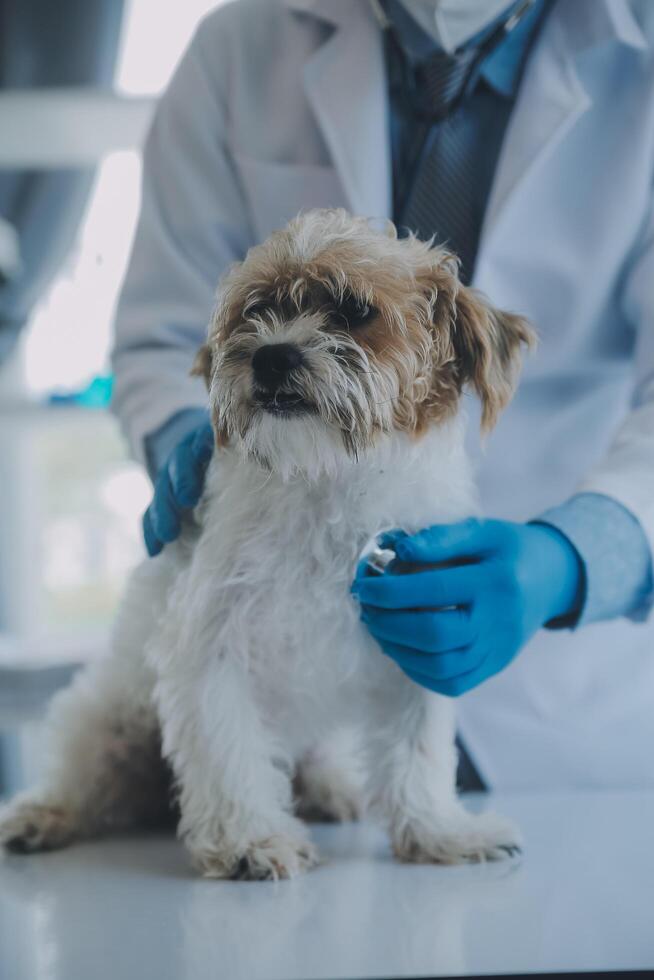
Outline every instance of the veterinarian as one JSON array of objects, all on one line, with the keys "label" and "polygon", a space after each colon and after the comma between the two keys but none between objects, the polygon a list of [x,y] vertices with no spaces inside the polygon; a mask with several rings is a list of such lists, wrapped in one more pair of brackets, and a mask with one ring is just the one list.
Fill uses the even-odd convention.
[{"label": "veterinarian", "polygon": [[428,569],[407,578],[387,573],[383,582],[357,576],[354,586],[381,651],[396,660],[417,682],[446,695],[460,695],[459,722],[474,780],[501,790],[654,786],[654,624],[651,619],[654,514],[654,4],[645,0],[485,0],[238,0],[219,9],[202,23],[159,106],[145,150],[142,212],[116,322],[115,407],[135,455],[147,465],[156,489],[144,521],[146,544],[152,556],[178,535],[184,512],[198,501],[213,443],[202,383],[188,374],[194,353],[204,339],[217,281],[225,267],[305,207],[343,206],[356,213],[393,218],[396,224],[448,242],[462,259],[462,278],[486,292],[497,305],[528,315],[541,336],[514,400],[483,449],[471,423],[470,448],[478,463],[483,511],[493,519],[431,529],[396,541],[399,556],[428,565],[447,559],[470,558],[469,604],[447,635],[436,605],[449,571]]}]

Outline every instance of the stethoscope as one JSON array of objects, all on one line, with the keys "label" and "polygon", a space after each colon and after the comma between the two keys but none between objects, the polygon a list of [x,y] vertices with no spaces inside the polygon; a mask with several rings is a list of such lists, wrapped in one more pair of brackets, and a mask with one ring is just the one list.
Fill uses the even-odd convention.
[{"label": "stethoscope", "polygon": [[425,104],[417,85],[416,78],[394,25],[385,12],[379,0],[368,0],[384,34],[393,50],[401,72],[400,94],[402,111],[423,123],[434,125],[455,113],[464,100],[477,75],[478,70],[483,62],[490,54],[518,24],[536,0],[524,0],[505,21],[498,25],[476,50],[475,55],[468,68],[457,95],[445,108],[437,111]]}]

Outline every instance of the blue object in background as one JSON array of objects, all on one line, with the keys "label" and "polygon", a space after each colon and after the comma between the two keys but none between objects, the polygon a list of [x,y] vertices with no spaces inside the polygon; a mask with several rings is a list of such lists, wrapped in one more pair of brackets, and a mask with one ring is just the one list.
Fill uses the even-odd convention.
[{"label": "blue object in background", "polygon": [[107,408],[111,400],[113,388],[113,375],[95,376],[86,387],[77,391],[62,393],[54,392],[49,395],[47,401],[51,405],[76,405],[89,408]]}]

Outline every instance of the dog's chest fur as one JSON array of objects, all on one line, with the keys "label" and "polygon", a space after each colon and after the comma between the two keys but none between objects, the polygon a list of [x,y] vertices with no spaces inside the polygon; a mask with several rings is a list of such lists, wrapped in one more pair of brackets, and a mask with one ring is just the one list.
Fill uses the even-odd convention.
[{"label": "dog's chest fur", "polygon": [[359,620],[359,610],[349,591],[358,558],[367,541],[382,528],[399,527],[412,531],[438,521],[448,522],[472,514],[476,508],[471,477],[463,449],[462,424],[458,420],[433,430],[418,442],[396,433],[364,460],[344,466],[339,475],[308,483],[300,477],[285,482],[230,451],[217,457],[208,475],[206,499],[201,517],[203,526],[188,568],[187,594],[210,605],[215,634],[211,644],[213,656],[234,658],[246,665],[267,707],[289,728],[320,727],[321,717],[333,725],[335,711],[356,710],[362,686],[375,681],[374,643]]}]

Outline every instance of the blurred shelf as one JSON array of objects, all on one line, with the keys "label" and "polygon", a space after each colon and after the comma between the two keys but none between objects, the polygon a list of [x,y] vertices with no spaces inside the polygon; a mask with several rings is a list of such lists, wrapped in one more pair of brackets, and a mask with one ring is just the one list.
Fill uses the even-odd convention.
[{"label": "blurred shelf", "polygon": [[0,398],[0,426],[4,421],[31,420],[55,421],[70,419],[70,418],[95,420],[100,416],[108,416],[113,419],[107,407],[81,405],[74,403],[65,403],[51,404],[44,401],[21,397],[9,398]]},{"label": "blurred shelf", "polygon": [[41,718],[52,696],[59,690],[68,685],[74,674],[81,665],[77,663],[62,663],[48,666],[15,667],[4,667],[0,665],[0,729],[11,727]]},{"label": "blurred shelf", "polygon": [[118,150],[141,149],[156,100],[151,97],[125,97],[110,91],[79,88],[4,90],[0,95],[0,168],[42,169],[85,166],[93,164],[108,154]]},{"label": "blurred shelf", "polygon": [[40,717],[53,694],[69,683],[73,675],[82,665],[103,655],[108,645],[108,635],[103,632],[86,632],[82,634],[37,640],[17,637],[10,634],[0,634],[0,729]]}]

